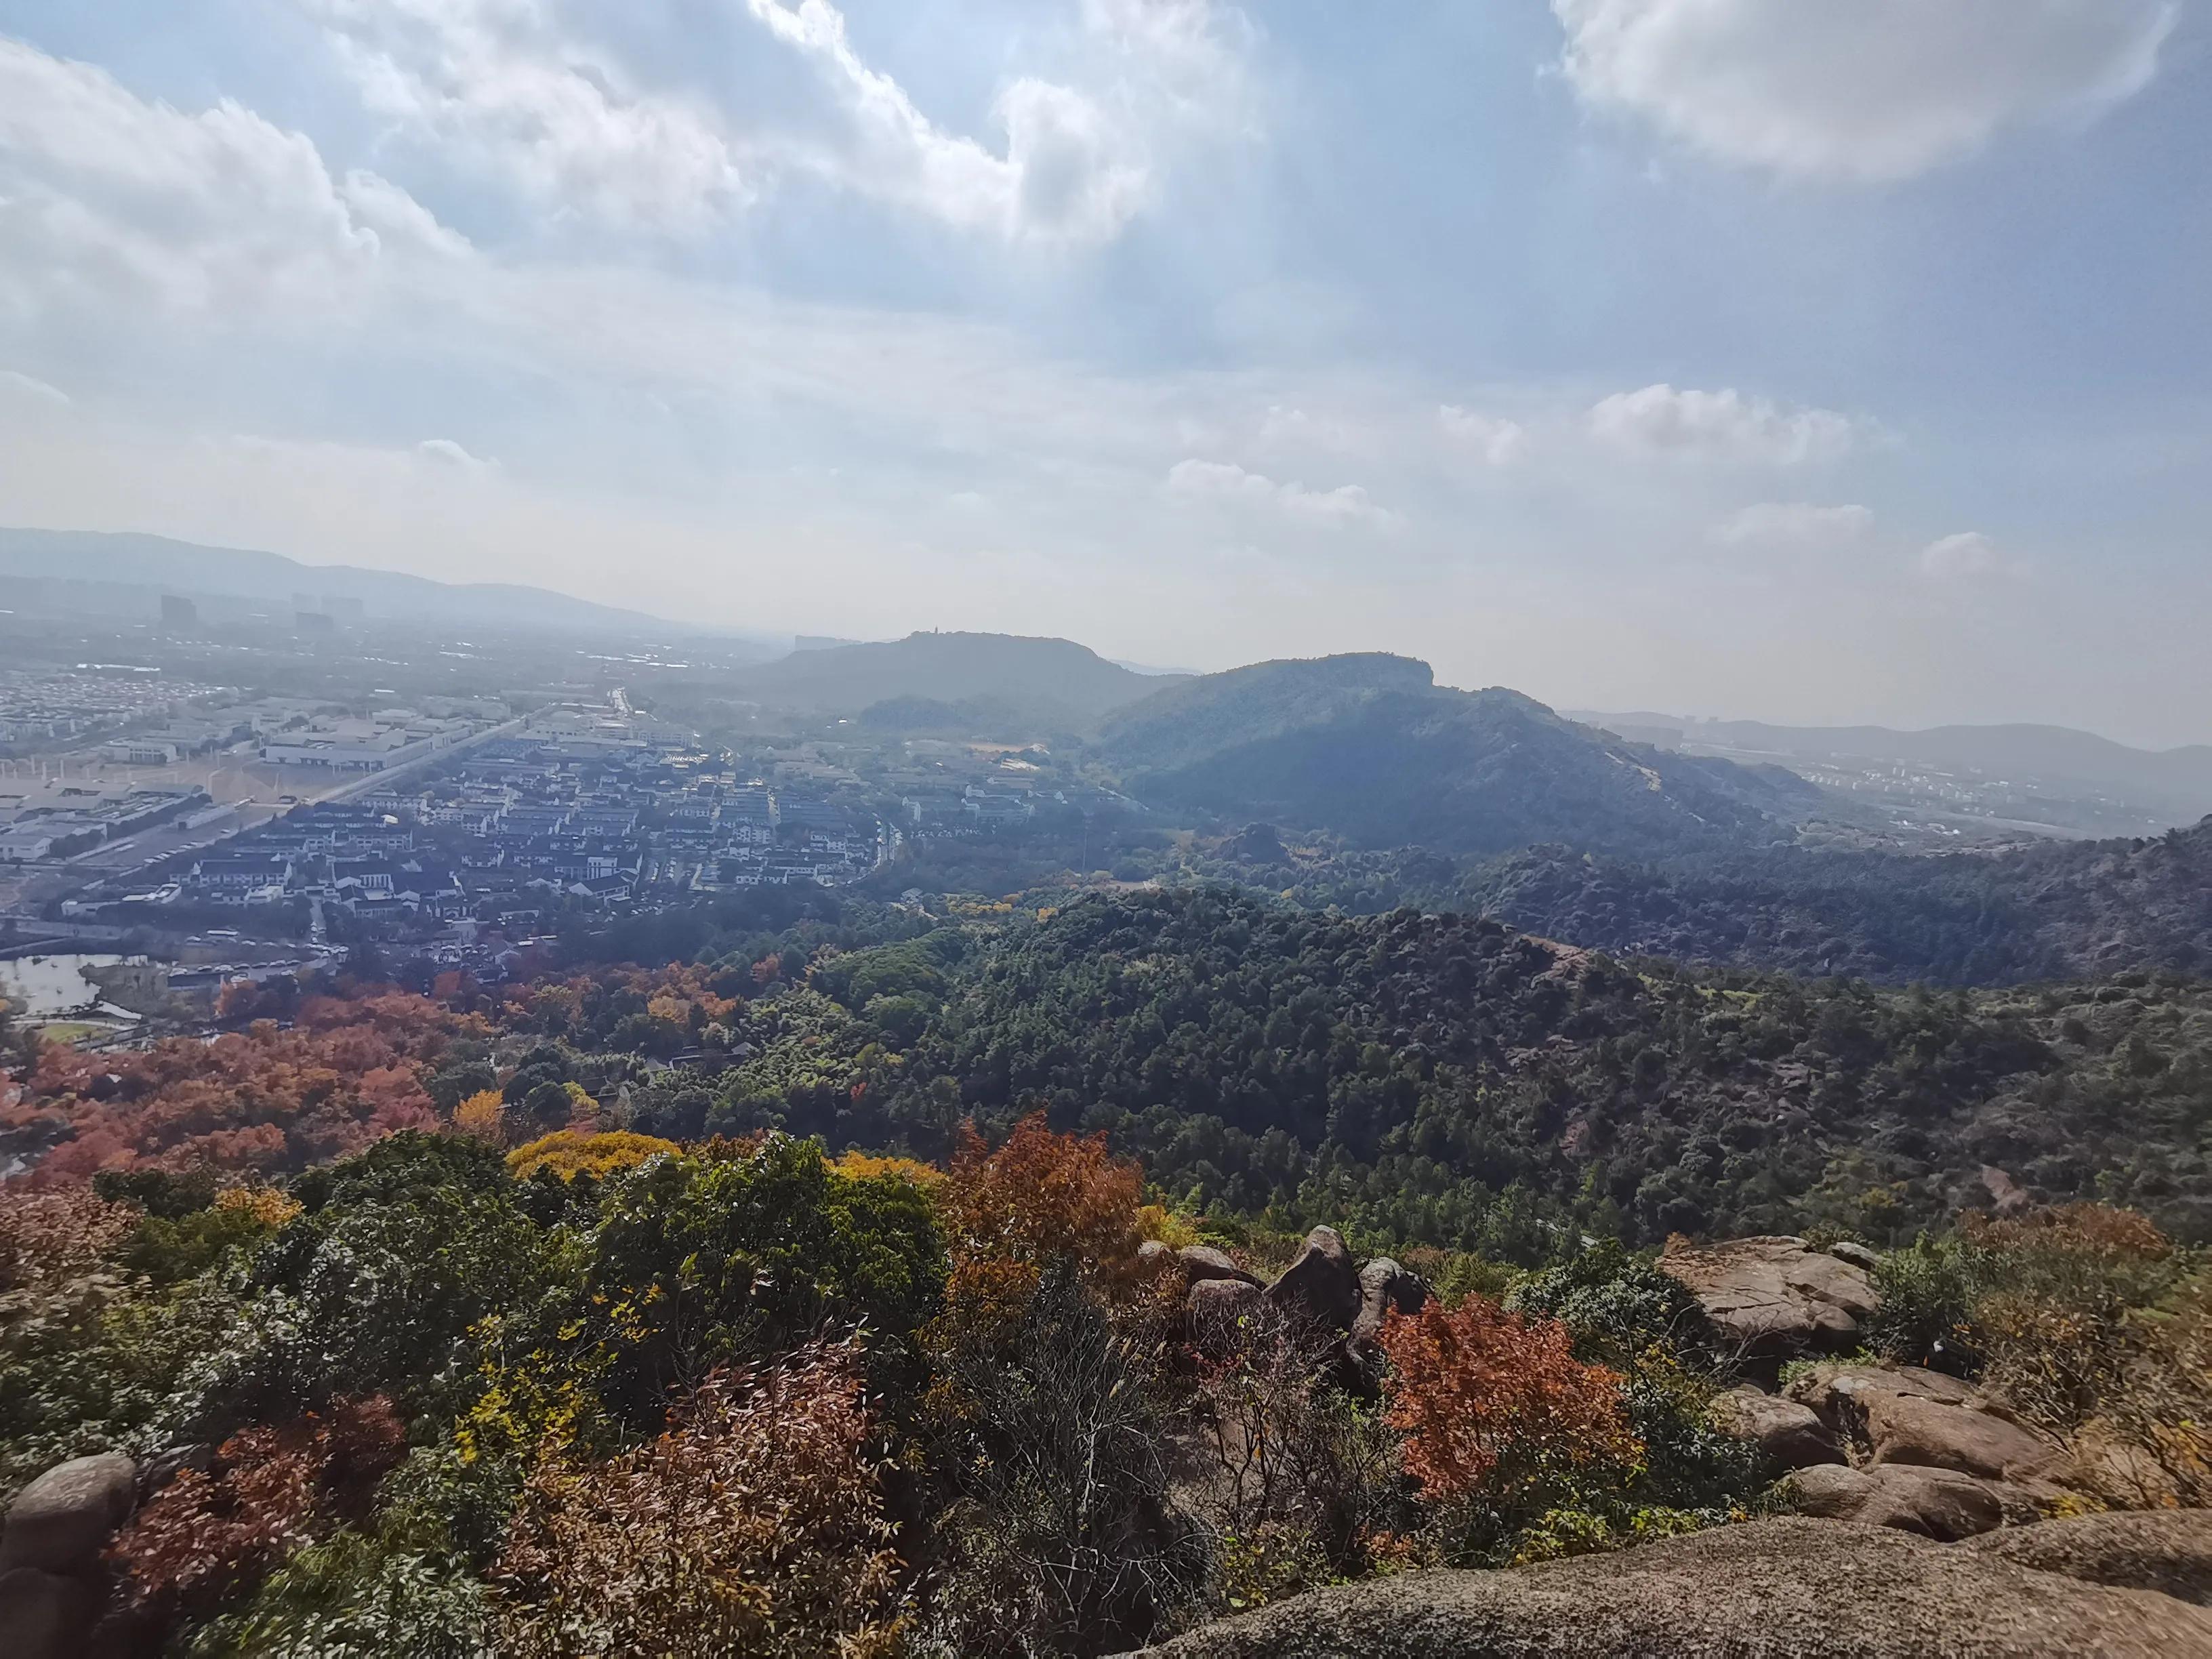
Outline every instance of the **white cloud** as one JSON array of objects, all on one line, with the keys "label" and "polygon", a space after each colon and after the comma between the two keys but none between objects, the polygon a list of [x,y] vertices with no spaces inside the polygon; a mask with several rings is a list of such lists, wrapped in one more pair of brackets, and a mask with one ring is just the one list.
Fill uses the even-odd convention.
[{"label": "white cloud", "polygon": [[59,407],[68,407],[72,401],[65,392],[47,382],[19,371],[0,369],[0,393],[21,396]]},{"label": "white cloud", "polygon": [[1932,579],[1945,581],[1969,581],[2014,574],[1990,537],[1976,531],[1948,535],[1929,544],[1919,556],[1923,573]]},{"label": "white cloud", "polygon": [[490,466],[493,463],[473,455],[457,441],[441,437],[423,440],[416,445],[417,453],[433,461],[466,471]]},{"label": "white cloud", "polygon": [[1734,463],[1788,465],[1838,459],[1853,448],[1863,435],[1862,424],[1842,413],[1815,408],[1790,408],[1729,388],[1716,392],[1682,390],[1662,383],[1603,398],[1589,413],[1589,430],[1601,441],[1632,453],[1685,457]]},{"label": "white cloud", "polygon": [[1237,94],[1241,38],[1212,8],[1188,0],[1091,0],[1085,21],[1102,47],[1084,60],[1115,74],[1093,90],[1025,74],[1010,76],[993,102],[992,120],[1004,138],[999,149],[933,121],[894,76],[861,57],[840,10],[826,0],[744,0],[713,21],[742,27],[716,44],[761,72],[773,95],[742,94],[722,72],[684,89],[644,72],[611,42],[605,14],[556,0],[296,0],[323,23],[368,104],[408,134],[469,158],[551,213],[684,236],[728,222],[787,180],[806,178],[957,228],[1021,241],[1092,246],[1115,238],[1152,198],[1160,128],[1212,119]]},{"label": "white cloud", "polygon": [[1738,546],[1826,547],[1859,541],[1871,531],[1875,519],[1871,510],[1862,505],[1820,505],[1802,502],[1765,502],[1747,505],[1721,522],[1715,529],[1716,538],[1725,544]]},{"label": "white cloud", "polygon": [[1792,175],[1876,182],[1907,178],[1974,151],[2001,130],[2029,122],[2089,118],[2138,91],[2152,78],[2179,9],[2170,0],[1551,0],[1566,36],[1564,69],[1580,95],[1591,105],[1644,117],[1664,133],[1716,158]]},{"label": "white cloud", "polygon": [[1395,514],[1373,503],[1364,487],[1346,484],[1327,490],[1312,490],[1297,483],[1283,483],[1232,464],[1188,459],[1176,464],[1168,474],[1167,485],[1172,492],[1195,499],[1258,504],[1310,524],[1334,526],[1358,525],[1377,529],[1395,524]]},{"label": "white cloud", "polygon": [[1454,404],[1439,405],[1438,418],[1443,429],[1453,441],[1472,451],[1491,466],[1507,466],[1524,458],[1528,450],[1526,431],[1517,422],[1484,415]]},{"label": "white cloud", "polygon": [[56,59],[19,43],[0,40],[0,307],[34,313],[52,303],[158,304],[178,310],[239,308],[283,297],[328,306],[395,251],[464,247],[393,185],[368,173],[334,180],[313,142],[227,100],[195,115],[137,98],[100,68]]}]

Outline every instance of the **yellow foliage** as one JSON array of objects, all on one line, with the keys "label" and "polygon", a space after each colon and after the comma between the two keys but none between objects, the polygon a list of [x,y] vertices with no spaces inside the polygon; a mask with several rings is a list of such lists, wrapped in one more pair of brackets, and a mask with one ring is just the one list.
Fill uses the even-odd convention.
[{"label": "yellow foliage", "polygon": [[1188,1218],[1158,1204],[1140,1206],[1136,1213],[1137,1226],[1142,1239],[1160,1243],[1176,1250],[1200,1243],[1200,1231]]},{"label": "yellow foliage", "polygon": [[472,1095],[460,1103],[454,1112],[453,1127],[457,1133],[494,1146],[502,1145],[506,1137],[504,1122],[505,1103],[499,1091],[487,1089]]},{"label": "yellow foliage", "polygon": [[903,1157],[875,1155],[850,1150],[831,1162],[830,1167],[840,1174],[853,1179],[861,1180],[902,1175],[921,1187],[928,1189],[945,1180],[945,1172],[934,1165]]},{"label": "yellow foliage", "polygon": [[246,1213],[262,1225],[278,1230],[302,1212],[304,1206],[296,1200],[274,1188],[264,1187],[238,1187],[225,1189],[216,1195],[213,1206],[219,1212]]},{"label": "yellow foliage", "polygon": [[680,1152],[675,1142],[626,1130],[581,1135],[565,1129],[543,1137],[508,1153],[507,1165],[517,1179],[527,1179],[544,1169],[567,1181],[586,1174],[599,1178],[634,1167],[659,1154]]}]

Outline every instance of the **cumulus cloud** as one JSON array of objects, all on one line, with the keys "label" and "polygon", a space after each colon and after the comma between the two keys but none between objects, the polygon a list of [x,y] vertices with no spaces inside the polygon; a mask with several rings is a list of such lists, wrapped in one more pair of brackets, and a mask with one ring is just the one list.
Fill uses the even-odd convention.
[{"label": "cumulus cloud", "polygon": [[227,100],[196,114],[137,98],[98,67],[57,59],[20,43],[0,40],[0,295],[28,310],[55,301],[147,300],[179,310],[210,309],[281,296],[330,303],[394,251],[465,246],[396,186],[370,173],[334,179],[313,142]]},{"label": "cumulus cloud", "polygon": [[1604,398],[1589,411],[1590,433],[1602,441],[1631,453],[1737,463],[1786,465],[1835,459],[1851,451],[1863,435],[1861,423],[1841,413],[1817,408],[1790,408],[1729,388],[1716,392],[1679,389],[1659,384]]},{"label": "cumulus cloud", "polygon": [[1714,530],[1717,540],[1732,546],[1826,547],[1863,540],[1874,526],[1873,512],[1861,504],[1821,505],[1802,502],[1763,502],[1747,505],[1723,520]]},{"label": "cumulus cloud", "polygon": [[1279,482],[1233,464],[1186,459],[1170,469],[1166,483],[1173,493],[1197,499],[1258,505],[1310,524],[1331,526],[1363,526],[1377,529],[1395,524],[1396,515],[1374,503],[1361,485],[1344,485],[1326,490],[1310,489],[1300,483]]},{"label": "cumulus cloud", "polygon": [[1242,34],[1200,0],[1089,0],[1084,17],[1105,83],[1086,88],[1028,74],[1010,77],[992,103],[996,147],[935,122],[892,75],[866,60],[851,39],[844,15],[827,0],[743,0],[714,21],[738,27],[720,46],[763,76],[774,95],[744,99],[719,82],[685,88],[648,73],[618,46],[605,13],[555,0],[296,0],[322,22],[368,104],[407,132],[471,159],[555,214],[683,235],[724,224],[787,180],[806,178],[961,228],[1020,241],[1088,245],[1113,240],[1152,198],[1160,127],[1213,118],[1239,95]]},{"label": "cumulus cloud", "polygon": [[1921,569],[1928,577],[1942,581],[1971,581],[2013,574],[2012,568],[1992,539],[1982,532],[1968,532],[1948,535],[1928,544],[1920,555]]},{"label": "cumulus cloud", "polygon": [[1641,117],[1672,137],[1717,159],[1796,176],[1875,182],[1903,179],[1974,151],[2002,129],[2032,122],[2089,118],[2133,94],[2151,81],[2179,9],[2172,0],[1551,0],[1566,36],[1564,70],[1580,96],[1592,106]]},{"label": "cumulus cloud", "polygon": [[1476,454],[1489,466],[1504,466],[1525,458],[1528,449],[1527,434],[1516,422],[1484,415],[1454,404],[1440,405],[1437,416],[1442,428],[1455,442]]}]

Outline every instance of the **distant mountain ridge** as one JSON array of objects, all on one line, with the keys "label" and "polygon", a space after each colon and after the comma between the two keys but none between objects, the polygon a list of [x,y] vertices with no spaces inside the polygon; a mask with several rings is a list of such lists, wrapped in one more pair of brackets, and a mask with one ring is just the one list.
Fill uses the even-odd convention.
[{"label": "distant mountain ridge", "polygon": [[1158,690],[1167,678],[1133,672],[1069,640],[971,632],[917,632],[902,640],[832,646],[800,652],[745,672],[736,681],[736,690],[773,707],[813,713],[856,715],[878,705],[988,708],[995,711],[1018,711],[1034,726],[1085,729],[1110,711]]},{"label": "distant mountain ridge", "polygon": [[1264,663],[1186,681],[1115,713],[1102,724],[1097,748],[1132,793],[1149,801],[1330,830],[1368,848],[1419,844],[1457,853],[1492,853],[1553,840],[1643,857],[1718,842],[1758,844],[1790,838],[1792,825],[1823,805],[1823,792],[1785,770],[1668,753],[1569,721],[1536,701],[1502,687],[1472,693],[1438,686],[1427,663],[1372,653]]},{"label": "distant mountain ridge", "polygon": [[401,573],[340,565],[312,565],[272,552],[207,546],[149,534],[0,528],[0,579],[43,584],[51,608],[114,613],[143,598],[145,611],[155,615],[161,594],[232,599],[268,605],[276,613],[289,614],[295,595],[360,602],[366,616],[380,620],[420,621],[476,629],[621,629],[627,634],[700,631],[646,613],[608,606],[543,588],[514,584],[454,584]]},{"label": "distant mountain ridge", "polygon": [[2212,812],[2212,744],[2192,744],[2159,751],[2134,748],[2087,732],[2056,726],[2021,723],[1901,730],[1873,726],[1794,727],[1751,720],[1707,720],[1639,712],[1626,714],[1577,713],[1574,716],[1640,741],[1664,740],[1787,757],[1846,757],[1966,769],[1990,776],[2085,785],[2128,791],[2139,799],[2170,805],[2191,819]]}]

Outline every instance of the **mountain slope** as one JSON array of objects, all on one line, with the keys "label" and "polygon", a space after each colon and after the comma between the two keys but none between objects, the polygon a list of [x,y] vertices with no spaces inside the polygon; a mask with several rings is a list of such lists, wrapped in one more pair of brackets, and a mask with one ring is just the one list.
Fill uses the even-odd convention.
[{"label": "mountain slope", "polygon": [[1718,841],[1759,842],[1784,837],[1787,824],[1819,807],[1821,793],[1784,770],[1663,753],[1565,720],[1535,701],[1503,688],[1470,693],[1436,686],[1427,664],[1382,654],[1266,663],[1187,682],[1115,713],[1102,726],[1099,750],[1140,799],[1332,830],[1365,847],[1419,843],[1453,852],[1494,852],[1552,840],[1599,850],[1647,854]]},{"label": "mountain slope", "polygon": [[360,600],[368,617],[382,620],[422,621],[478,629],[618,629],[665,634],[680,626],[643,613],[596,604],[548,590],[511,584],[452,584],[400,573],[345,566],[314,566],[270,552],[206,546],[152,535],[0,528],[0,577],[41,582],[52,609],[106,611],[140,603],[150,615],[162,593],[246,600],[289,614],[295,596],[312,596],[317,606],[333,599]]},{"label": "mountain slope", "polygon": [[1474,904],[1522,928],[1613,952],[1728,963],[1799,972],[1985,984],[2058,980],[2156,969],[2199,975],[2212,972],[2212,817],[2193,828],[2152,839],[2044,845],[1998,854],[1913,854],[1778,848],[1724,860],[1686,860],[1664,868],[1596,859],[1559,847],[1534,848],[1486,866],[1455,887],[1451,902]]},{"label": "mountain slope", "polygon": [[1088,726],[1107,712],[1158,690],[1163,678],[1133,673],[1071,641],[980,633],[927,633],[893,641],[853,644],[805,651],[749,671],[736,682],[738,690],[777,708],[848,714],[895,700],[916,699],[936,704],[985,703],[1001,710],[1019,710],[1037,726]]},{"label": "mountain slope", "polygon": [[1920,730],[1900,730],[1869,726],[1802,728],[1750,720],[1691,720],[1648,712],[1623,714],[1577,714],[1605,728],[1638,738],[1787,758],[1850,758],[1905,763],[2041,784],[2084,786],[2116,791],[2147,803],[2174,806],[2192,818],[2212,811],[2212,745],[2197,744],[2163,750],[2138,750],[2085,731],[2046,725],[1948,726]]}]

